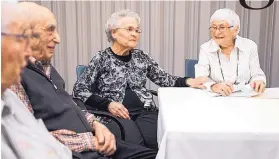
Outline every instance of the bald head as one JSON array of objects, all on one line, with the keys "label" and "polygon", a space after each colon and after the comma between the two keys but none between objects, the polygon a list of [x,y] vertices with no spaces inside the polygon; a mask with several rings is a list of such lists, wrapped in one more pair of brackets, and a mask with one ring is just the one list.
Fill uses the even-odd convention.
[{"label": "bald head", "polygon": [[50,18],[55,18],[53,13],[47,8],[43,6],[37,4],[33,2],[20,2],[19,5],[20,8],[24,10],[29,10],[33,12],[32,17],[29,17],[30,24],[32,25],[32,26],[37,24],[42,23],[46,20]]},{"label": "bald head", "polygon": [[49,9],[45,7],[32,2],[22,2],[18,5],[23,9],[32,10],[33,14],[33,16],[29,19],[31,27],[32,28],[29,33],[31,38],[30,43],[33,57],[38,60],[49,60],[53,56],[53,52],[56,44],[60,42],[60,38],[56,30],[56,25],[57,25],[55,16],[54,15]]},{"label": "bald head", "polygon": [[9,33],[15,31],[15,27],[16,28],[18,33],[19,33],[27,29],[28,29],[29,25],[28,21],[31,14],[29,11],[23,8],[19,7],[18,3],[14,2],[1,2],[1,31],[5,33]]},{"label": "bald head", "polygon": [[47,8],[43,6],[37,4],[33,2],[20,2],[19,5],[21,8],[29,10],[32,10],[33,13],[35,13],[31,20],[35,20],[47,18],[52,17],[54,17],[54,14]]}]

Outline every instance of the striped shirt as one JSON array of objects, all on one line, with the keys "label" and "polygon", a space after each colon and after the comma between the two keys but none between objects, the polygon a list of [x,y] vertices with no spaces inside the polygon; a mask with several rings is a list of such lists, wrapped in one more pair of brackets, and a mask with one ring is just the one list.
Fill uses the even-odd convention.
[{"label": "striped shirt", "polygon": [[[198,64],[195,65],[195,73],[196,77],[203,76],[210,77],[211,81],[204,83],[207,90],[211,91],[211,86],[216,83],[223,82],[228,82],[234,84],[236,84],[244,81],[246,85],[247,84],[255,80],[262,80],[266,84],[266,77],[264,73],[260,67],[258,54],[257,47],[256,43],[249,39],[243,38],[238,35],[235,42],[235,46],[230,55],[230,59],[227,59],[213,39],[210,40],[202,45],[201,44]],[[219,52],[219,57],[217,56]]]}]

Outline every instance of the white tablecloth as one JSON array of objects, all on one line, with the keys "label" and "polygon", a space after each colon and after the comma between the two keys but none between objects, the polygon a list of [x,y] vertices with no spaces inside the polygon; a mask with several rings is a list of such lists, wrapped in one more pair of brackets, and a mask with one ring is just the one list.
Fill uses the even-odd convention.
[{"label": "white tablecloth", "polygon": [[[264,94],[256,98],[230,97],[209,97],[206,93],[201,90],[189,88],[160,88],[158,92],[159,107],[158,130],[158,135],[159,151],[156,159],[279,159],[279,88],[267,89]],[[268,97],[274,99],[266,99]]]}]

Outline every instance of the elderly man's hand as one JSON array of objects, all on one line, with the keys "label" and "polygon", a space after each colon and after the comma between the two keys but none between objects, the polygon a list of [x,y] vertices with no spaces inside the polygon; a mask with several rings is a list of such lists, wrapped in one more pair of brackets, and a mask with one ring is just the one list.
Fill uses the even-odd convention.
[{"label": "elderly man's hand", "polygon": [[212,85],[211,88],[213,92],[221,94],[222,96],[226,96],[230,95],[233,91],[233,87],[232,84],[226,83],[219,83]]},{"label": "elderly man's hand", "polygon": [[102,124],[96,121],[93,122],[93,127],[95,131],[95,135],[93,139],[94,148],[95,150],[100,152],[107,156],[113,155],[115,153],[116,149],[116,141],[114,135]]},{"label": "elderly man's hand", "polygon": [[259,93],[263,93],[265,89],[265,85],[264,81],[260,80],[254,80],[256,81],[252,81],[250,84],[250,85],[254,90],[255,91]]},{"label": "elderly man's hand", "polygon": [[129,113],[128,111],[123,104],[116,102],[111,102],[108,107],[109,112],[118,117],[125,119],[130,119]]},{"label": "elderly man's hand", "polygon": [[209,82],[209,78],[207,77],[198,77],[196,78],[192,79],[194,78],[189,78],[186,80],[186,84],[190,85],[190,87],[196,88],[205,89],[205,86],[203,86],[203,83],[207,82],[208,80]]}]

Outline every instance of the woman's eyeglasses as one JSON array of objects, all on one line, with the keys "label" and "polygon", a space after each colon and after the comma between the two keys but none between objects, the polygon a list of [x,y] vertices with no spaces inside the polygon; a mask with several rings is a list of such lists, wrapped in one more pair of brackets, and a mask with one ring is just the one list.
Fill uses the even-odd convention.
[{"label": "woman's eyeglasses", "polygon": [[131,33],[135,32],[139,34],[140,33],[142,33],[142,30],[138,28],[129,27],[127,28],[116,28],[119,29],[123,29],[130,33]]},{"label": "woman's eyeglasses", "polygon": [[215,31],[219,30],[219,32],[225,32],[228,28],[232,28],[234,26],[225,27],[227,26],[221,26],[217,27],[209,27],[209,30],[212,32],[217,32]]}]

